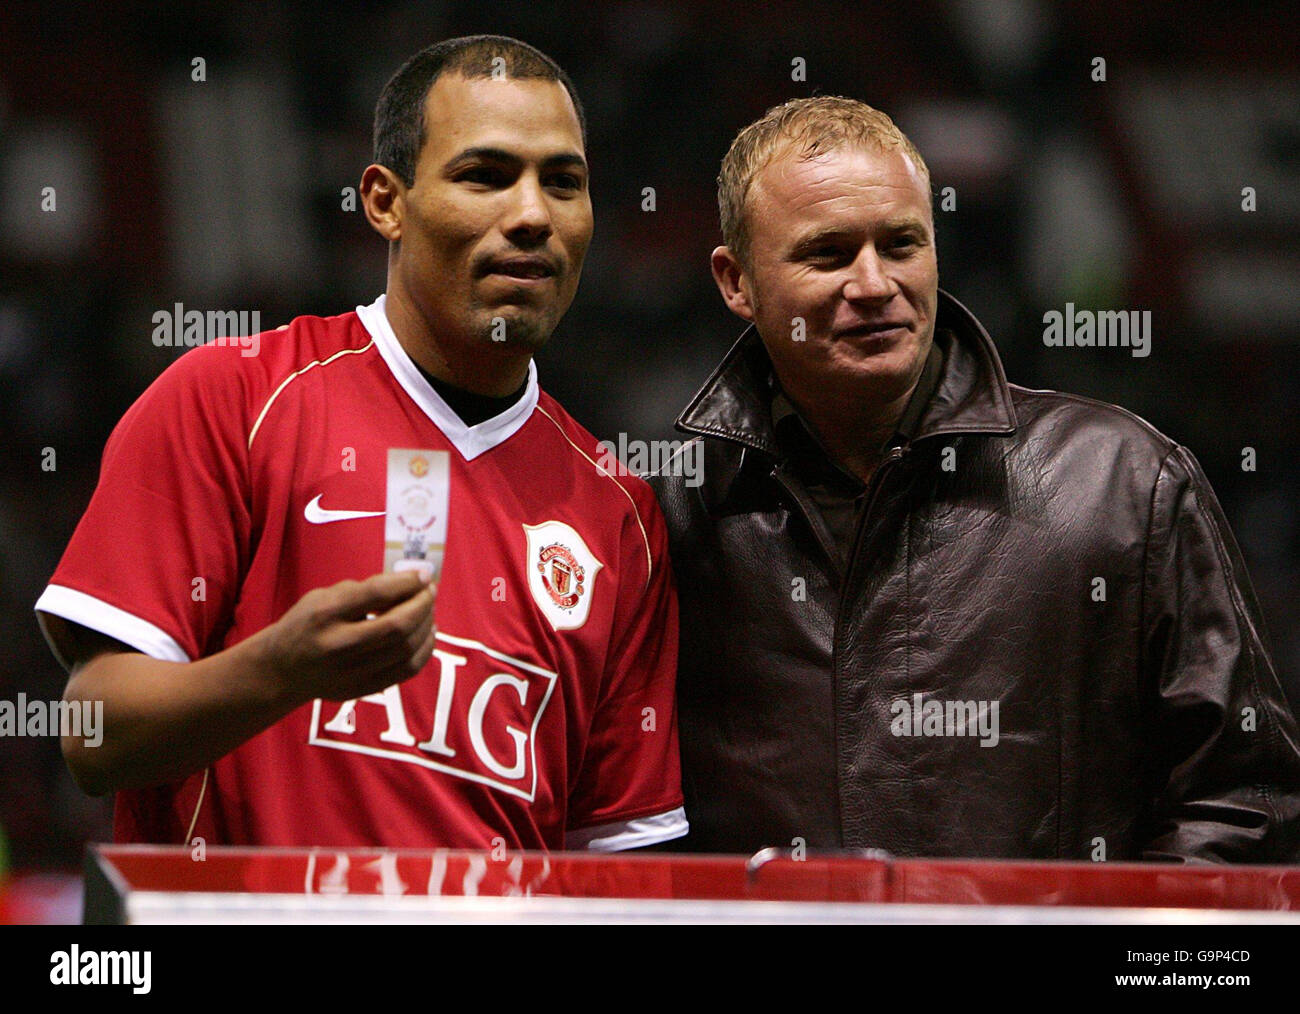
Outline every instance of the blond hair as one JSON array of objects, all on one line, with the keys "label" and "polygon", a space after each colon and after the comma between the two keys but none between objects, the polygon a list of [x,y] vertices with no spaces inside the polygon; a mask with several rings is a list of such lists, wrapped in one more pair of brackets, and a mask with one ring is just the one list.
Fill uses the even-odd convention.
[{"label": "blond hair", "polygon": [[842,147],[869,145],[883,152],[898,150],[911,159],[924,178],[928,191],[930,179],[928,167],[914,145],[886,114],[862,102],[842,96],[821,96],[791,100],[768,110],[764,116],[739,132],[722,162],[718,183],[718,201],[723,242],[742,263],[748,263],[750,236],[745,210],[748,193],[757,174],[784,148],[793,148],[801,160],[810,160]]}]

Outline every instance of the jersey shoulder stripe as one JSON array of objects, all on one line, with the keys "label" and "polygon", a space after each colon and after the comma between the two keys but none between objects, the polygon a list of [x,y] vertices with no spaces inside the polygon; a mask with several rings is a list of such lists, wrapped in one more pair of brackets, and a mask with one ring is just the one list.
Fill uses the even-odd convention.
[{"label": "jersey shoulder stripe", "polygon": [[370,350],[374,345],[373,341],[360,348],[343,349],[324,359],[314,359],[288,375],[268,398],[258,414],[249,434],[248,445],[250,450],[264,419],[279,396],[291,383],[313,368],[327,366],[345,356],[361,354]]},{"label": "jersey shoulder stripe", "polygon": [[361,355],[374,349],[374,341],[362,326],[354,311],[332,317],[302,316],[279,328],[261,335],[261,348],[265,355],[263,370],[264,394],[253,404],[252,421],[246,444],[250,450],[267,416],[281,395],[295,382],[312,370],[343,363],[350,357]]},{"label": "jersey shoulder stripe", "polygon": [[[645,550],[647,570],[646,583],[647,587],[653,574],[654,558],[641,506],[631,490],[616,476],[597,462],[574,438],[577,437],[595,449],[596,445],[595,439],[580,426],[548,395],[544,400],[539,400],[536,411],[554,426],[574,453],[586,461],[590,467],[606,480],[614,484],[631,505]],[[634,480],[646,486],[640,479]],[[570,428],[576,432],[570,433]],[[561,420],[569,426],[562,424]]]}]

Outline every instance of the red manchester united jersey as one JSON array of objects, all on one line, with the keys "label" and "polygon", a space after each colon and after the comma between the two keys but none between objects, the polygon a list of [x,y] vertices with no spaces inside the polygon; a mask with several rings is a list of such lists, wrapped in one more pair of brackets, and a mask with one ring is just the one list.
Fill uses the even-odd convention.
[{"label": "red manchester united jersey", "polygon": [[187,662],[231,646],[274,622],[308,590],[383,570],[388,451],[399,448],[450,452],[450,495],[445,552],[436,605],[437,647],[429,664],[414,678],[358,700],[307,704],[185,782],[118,794],[114,832],[119,841],[180,842],[199,835],[209,843],[415,847],[530,848],[627,848],[685,834],[674,707],[677,617],[662,517],[647,485],[600,469],[597,442],[539,388],[532,364],[524,398],[493,419],[466,427],[401,350],[380,300],[337,318],[301,317],[250,347],[214,344],[190,351],[170,367],[123,417],[106,447],[98,488],[37,608],[92,628],[158,659]]}]

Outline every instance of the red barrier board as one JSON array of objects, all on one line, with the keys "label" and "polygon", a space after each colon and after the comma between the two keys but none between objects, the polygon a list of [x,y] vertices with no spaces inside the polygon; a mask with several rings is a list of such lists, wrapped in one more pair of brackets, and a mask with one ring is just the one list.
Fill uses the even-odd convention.
[{"label": "red barrier board", "polygon": [[87,858],[86,907],[87,922],[195,923],[262,922],[694,922],[1300,922],[1300,868],[898,859],[872,854],[811,854],[798,858],[770,849],[753,857],[573,853],[231,848],[97,846]]}]

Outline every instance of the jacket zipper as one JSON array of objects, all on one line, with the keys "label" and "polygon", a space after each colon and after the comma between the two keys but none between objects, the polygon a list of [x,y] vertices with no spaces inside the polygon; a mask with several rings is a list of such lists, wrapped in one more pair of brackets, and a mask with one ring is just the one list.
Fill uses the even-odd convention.
[{"label": "jacket zipper", "polygon": [[[891,466],[902,460],[910,450],[910,445],[904,444],[890,449],[882,459],[869,484],[866,508],[859,518],[853,542],[846,562],[845,577],[845,586],[852,573],[853,567],[860,549],[864,533],[867,528],[884,476]],[[837,630],[842,614],[844,597],[841,595],[841,604],[837,621]]]},{"label": "jacket zipper", "polygon": [[882,459],[869,483],[866,506],[859,519],[847,562],[841,587],[833,635],[832,670],[833,678],[836,682],[836,704],[833,715],[836,758],[836,799],[841,848],[845,846],[842,801],[842,785],[840,781],[840,717],[838,703],[839,660],[841,649],[841,632],[844,626],[846,605],[851,597],[848,593],[849,581],[853,574],[854,566],[885,475],[893,465],[905,458],[910,449],[910,443],[891,448]]}]

